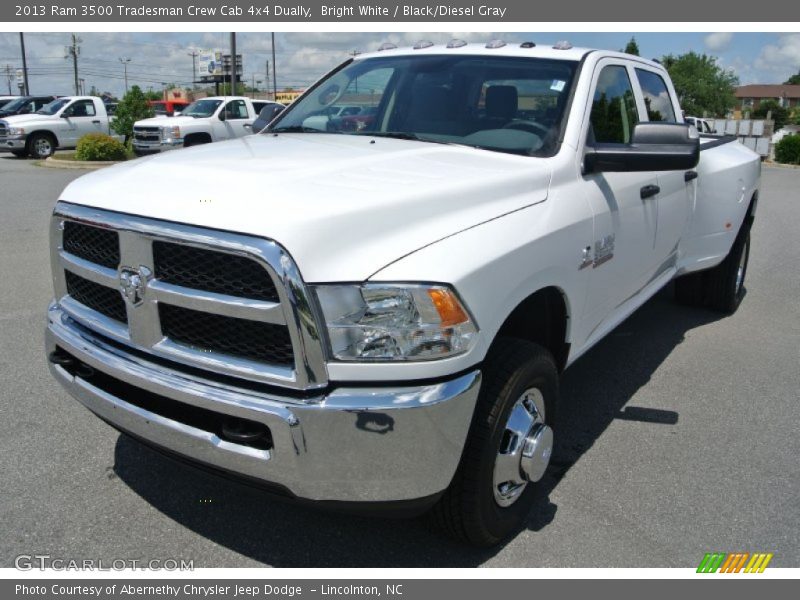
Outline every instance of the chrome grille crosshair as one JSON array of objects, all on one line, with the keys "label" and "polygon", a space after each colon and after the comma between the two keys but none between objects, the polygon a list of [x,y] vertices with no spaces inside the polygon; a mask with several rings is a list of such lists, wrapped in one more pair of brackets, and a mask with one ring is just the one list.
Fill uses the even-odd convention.
[{"label": "chrome grille crosshair", "polygon": [[[56,299],[70,318],[108,338],[188,366],[258,382],[299,389],[316,389],[328,384],[317,315],[294,262],[282,247],[270,240],[132,216],[59,202],[54,211],[51,233],[51,249]],[[66,280],[77,278],[109,291],[123,303],[127,323],[77,293],[70,293]],[[99,231],[117,236],[118,266],[110,267],[108,237],[84,236],[84,244],[66,243],[77,231],[91,235]],[[137,274],[137,303],[123,300],[121,287]],[[204,333],[210,325],[218,328],[216,336]],[[224,324],[232,325],[237,333],[225,332]],[[167,260],[170,269],[158,269],[162,260]],[[165,314],[169,314],[169,323],[161,322]],[[230,259],[231,269],[225,269],[225,261]],[[203,258],[210,268],[203,269]],[[164,259],[165,248],[169,259]]]}]

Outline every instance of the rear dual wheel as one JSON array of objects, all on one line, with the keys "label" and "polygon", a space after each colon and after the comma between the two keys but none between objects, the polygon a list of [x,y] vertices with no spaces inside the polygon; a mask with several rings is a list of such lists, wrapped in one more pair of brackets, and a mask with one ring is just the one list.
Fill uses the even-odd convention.
[{"label": "rear dual wheel", "polygon": [[744,296],[744,285],[749,259],[751,218],[747,217],[726,257],[717,267],[680,277],[675,282],[675,297],[678,302],[685,305],[705,307],[728,314],[734,313],[738,308]]}]

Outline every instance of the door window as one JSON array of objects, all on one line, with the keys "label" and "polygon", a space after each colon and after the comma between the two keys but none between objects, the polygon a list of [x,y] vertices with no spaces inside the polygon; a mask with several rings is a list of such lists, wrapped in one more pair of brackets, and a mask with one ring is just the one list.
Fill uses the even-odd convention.
[{"label": "door window", "polygon": [[94,103],[90,100],[79,100],[72,104],[66,111],[69,117],[88,117],[95,116],[95,110]]},{"label": "door window", "polygon": [[589,143],[629,143],[633,129],[639,118],[632,86],[625,66],[611,65],[603,68],[598,79],[591,109],[590,120]]},{"label": "door window", "polygon": [[642,69],[636,69],[636,73],[642,90],[649,121],[664,122],[676,122],[675,114],[670,96],[666,85],[662,77],[656,73]]},{"label": "door window", "polygon": [[228,103],[225,107],[224,112],[226,120],[247,119],[248,117],[247,108],[245,102],[242,100],[235,100]]}]

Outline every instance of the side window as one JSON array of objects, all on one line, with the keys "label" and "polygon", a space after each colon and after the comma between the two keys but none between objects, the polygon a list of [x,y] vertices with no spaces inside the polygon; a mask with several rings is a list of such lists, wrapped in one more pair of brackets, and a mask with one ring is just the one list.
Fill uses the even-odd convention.
[{"label": "side window", "polygon": [[226,119],[245,119],[248,117],[246,105],[243,100],[235,100],[228,103],[224,109],[226,117]]},{"label": "side window", "polygon": [[94,104],[91,100],[80,100],[71,105],[67,110],[68,115],[72,117],[85,117],[96,116]]},{"label": "side window", "polygon": [[605,66],[599,76],[593,100],[590,117],[589,143],[595,142],[602,143],[629,143],[633,129],[639,118],[632,86],[625,67],[617,65]]},{"label": "side window", "polygon": [[661,76],[653,72],[637,68],[636,73],[640,83],[647,111],[649,121],[676,122],[676,119],[671,99],[665,83]]}]

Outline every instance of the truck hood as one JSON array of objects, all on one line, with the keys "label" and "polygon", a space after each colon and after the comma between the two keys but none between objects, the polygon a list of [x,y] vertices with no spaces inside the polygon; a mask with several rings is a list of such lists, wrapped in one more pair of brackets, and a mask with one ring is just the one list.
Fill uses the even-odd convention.
[{"label": "truck hood", "polygon": [[60,198],[65,201],[108,210],[270,238],[284,246],[295,259],[306,282],[363,281],[388,264],[427,245],[494,218],[546,200],[550,177],[548,161],[457,146],[363,136],[311,134],[254,135],[226,142],[204,145],[143,158],[97,171],[70,183]]},{"label": "truck hood", "polygon": [[[159,117],[153,117],[135,122],[135,126],[166,127],[171,127],[175,126],[184,127],[190,127],[199,122],[197,118],[191,117],[178,116],[174,117],[161,116]],[[207,123],[206,119],[200,119],[201,122]]]},{"label": "truck hood", "polygon": [[9,124],[9,126],[18,127],[23,126],[27,123],[31,123],[52,120],[58,120],[58,118],[53,115],[41,115],[33,113],[28,113],[30,114],[4,116],[0,117],[3,121]]}]

